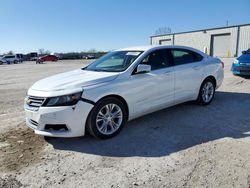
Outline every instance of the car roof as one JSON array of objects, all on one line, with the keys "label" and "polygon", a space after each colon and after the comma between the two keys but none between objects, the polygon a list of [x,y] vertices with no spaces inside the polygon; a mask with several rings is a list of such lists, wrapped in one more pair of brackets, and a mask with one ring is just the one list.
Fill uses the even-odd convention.
[{"label": "car roof", "polygon": [[4,55],[4,57],[15,57],[15,55]]},{"label": "car roof", "polygon": [[174,48],[187,49],[195,51],[196,51],[198,50],[191,47],[176,45],[148,45],[144,46],[137,46],[125,48],[119,49],[114,51],[144,51],[158,49]]}]

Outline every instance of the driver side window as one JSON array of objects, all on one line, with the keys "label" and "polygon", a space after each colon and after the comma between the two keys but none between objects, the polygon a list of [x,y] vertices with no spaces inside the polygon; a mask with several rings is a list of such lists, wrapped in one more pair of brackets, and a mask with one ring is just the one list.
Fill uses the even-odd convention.
[{"label": "driver side window", "polygon": [[164,49],[160,49],[162,50],[157,50],[152,52],[148,55],[142,60],[141,64],[146,64],[151,66],[151,70],[155,70],[168,67],[172,64],[170,63],[170,58],[168,50]]}]

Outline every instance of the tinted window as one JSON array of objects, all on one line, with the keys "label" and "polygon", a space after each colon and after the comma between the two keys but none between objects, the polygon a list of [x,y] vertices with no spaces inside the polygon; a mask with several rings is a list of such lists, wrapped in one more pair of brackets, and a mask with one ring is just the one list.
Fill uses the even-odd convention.
[{"label": "tinted window", "polygon": [[200,61],[204,58],[201,55],[196,53],[192,51],[179,49],[173,49],[172,51],[171,49],[172,56],[173,54],[174,63],[175,65],[179,65],[191,63]]},{"label": "tinted window", "polygon": [[203,56],[195,52],[191,52],[193,53],[195,62],[200,61],[202,61],[203,57]]},{"label": "tinted window", "polygon": [[145,57],[141,63],[142,64],[152,65],[151,66],[151,70],[155,70],[163,68],[165,68],[171,65],[170,55],[168,50],[162,49],[164,50],[157,50],[151,53]]}]

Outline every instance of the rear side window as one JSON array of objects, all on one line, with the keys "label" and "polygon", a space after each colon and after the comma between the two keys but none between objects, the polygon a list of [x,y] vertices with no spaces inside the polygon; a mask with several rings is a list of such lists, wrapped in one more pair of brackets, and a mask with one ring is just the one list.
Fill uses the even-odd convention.
[{"label": "rear side window", "polygon": [[195,52],[191,52],[193,53],[195,62],[200,61],[204,60],[203,59],[203,56]]},{"label": "rear side window", "polygon": [[146,56],[141,63],[142,64],[152,65],[151,66],[151,70],[155,70],[168,67],[171,66],[171,62],[170,53],[169,51],[165,49],[160,49],[162,50],[157,50],[153,52]]},{"label": "rear side window", "polygon": [[200,61],[204,58],[199,54],[189,50],[176,49],[172,49],[174,50],[171,50],[172,56],[173,56],[174,64],[177,65],[187,64]]}]

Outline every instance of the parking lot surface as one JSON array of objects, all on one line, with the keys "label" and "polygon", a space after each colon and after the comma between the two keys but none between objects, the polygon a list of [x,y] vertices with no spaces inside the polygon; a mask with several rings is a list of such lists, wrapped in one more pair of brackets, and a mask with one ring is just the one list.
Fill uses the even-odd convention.
[{"label": "parking lot surface", "polygon": [[27,90],[35,81],[54,74],[80,68],[87,65],[90,61],[63,61],[38,64],[31,62],[26,62],[22,64],[0,66],[0,187],[109,187],[246,187],[250,187],[250,79],[232,75],[230,69],[233,59],[222,59],[225,64],[225,78],[223,84],[216,93],[214,101],[209,106],[200,106],[190,102],[156,112],[129,122],[117,137],[107,140],[98,140],[88,135],[77,138],[54,138],[46,139],[35,134],[25,126],[24,119],[23,101]]}]

